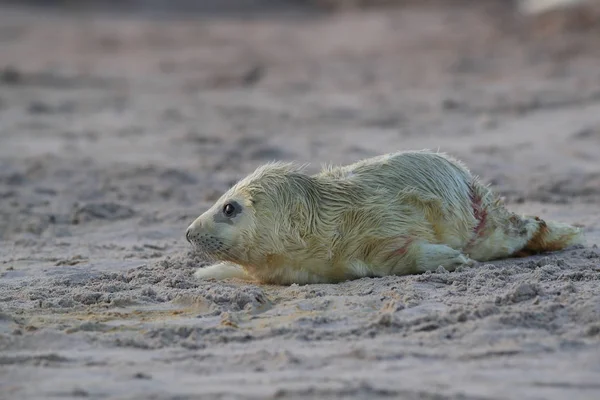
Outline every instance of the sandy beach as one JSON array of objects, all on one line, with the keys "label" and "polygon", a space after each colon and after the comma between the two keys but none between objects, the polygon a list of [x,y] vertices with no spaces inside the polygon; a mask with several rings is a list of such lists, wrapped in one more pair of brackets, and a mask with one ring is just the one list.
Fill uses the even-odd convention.
[{"label": "sandy beach", "polygon": [[[70,11],[0,4],[0,399],[408,399],[600,399],[600,40],[600,26],[577,29],[548,20],[537,24],[517,14],[507,2],[456,2],[325,13],[296,2],[288,6],[264,0],[238,14],[228,9],[190,10],[178,14],[76,9]],[[238,282],[197,282],[191,274],[207,262],[192,251],[184,236],[187,226],[238,179],[270,160],[296,160],[315,172],[323,163],[347,163],[386,152],[425,148],[441,150],[461,159],[516,211],[583,226],[587,240],[586,246],[538,256],[483,263],[471,268],[400,277],[367,278],[335,285],[277,286]]]}]

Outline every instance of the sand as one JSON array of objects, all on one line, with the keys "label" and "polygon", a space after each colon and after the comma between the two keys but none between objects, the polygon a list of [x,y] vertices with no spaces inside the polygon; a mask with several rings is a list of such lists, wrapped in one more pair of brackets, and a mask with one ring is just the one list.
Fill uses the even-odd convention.
[{"label": "sand", "polygon": [[[0,399],[92,398],[97,399],[337,399],[600,399],[600,84],[600,47],[596,31],[535,31],[500,1],[486,7],[458,2],[450,6],[419,6],[330,14],[294,11],[285,15],[258,14],[240,20],[224,14],[199,19],[198,14],[167,16],[81,12],[68,13],[3,6],[0,12]],[[184,237],[185,228],[236,180],[271,159],[308,161],[314,171],[324,162],[346,163],[388,151],[424,148],[440,149],[462,159],[517,211],[584,226],[587,246],[545,255],[486,263],[450,273],[442,269],[422,275],[358,280],[335,285],[273,286],[238,282],[195,282],[191,273],[205,262],[192,252]]]}]

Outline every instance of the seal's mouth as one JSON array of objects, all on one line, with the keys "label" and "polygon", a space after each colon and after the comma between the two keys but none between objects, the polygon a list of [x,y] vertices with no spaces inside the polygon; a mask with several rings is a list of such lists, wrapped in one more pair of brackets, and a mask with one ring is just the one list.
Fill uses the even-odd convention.
[{"label": "seal's mouth", "polygon": [[224,242],[217,237],[207,234],[199,233],[192,231],[188,230],[186,233],[186,238],[190,244],[199,249],[209,253],[214,253],[218,252],[224,248]]},{"label": "seal's mouth", "polygon": [[226,243],[221,239],[208,233],[193,229],[190,226],[187,230],[185,235],[186,239],[192,246],[194,250],[201,254],[206,258],[215,261],[221,260],[228,253]]}]

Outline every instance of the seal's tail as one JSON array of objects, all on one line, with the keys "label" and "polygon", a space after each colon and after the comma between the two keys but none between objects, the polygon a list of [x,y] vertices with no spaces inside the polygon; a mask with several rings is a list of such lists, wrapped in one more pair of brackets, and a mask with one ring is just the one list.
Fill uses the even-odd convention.
[{"label": "seal's tail", "polygon": [[537,230],[519,253],[519,255],[525,256],[545,252],[561,250],[574,245],[583,244],[584,239],[582,229],[568,224],[554,221],[545,221],[537,217],[533,217],[538,223]]}]

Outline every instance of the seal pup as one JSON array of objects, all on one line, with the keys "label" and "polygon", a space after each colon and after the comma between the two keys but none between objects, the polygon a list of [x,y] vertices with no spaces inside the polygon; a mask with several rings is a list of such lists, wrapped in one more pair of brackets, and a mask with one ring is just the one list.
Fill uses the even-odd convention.
[{"label": "seal pup", "polygon": [[461,265],[473,265],[477,262],[558,250],[581,242],[582,234],[579,228],[558,222],[546,221],[534,216],[521,216],[507,210],[498,197],[459,161],[445,154],[423,150],[400,152],[369,158],[347,166],[328,166],[312,176],[303,172],[304,166],[291,163],[273,162],[260,167],[232,187],[209,209],[192,222],[186,232],[186,238],[199,252],[218,263],[197,270],[194,276],[200,279],[238,278],[273,284],[333,283],[364,277],[411,274],[434,270],[441,266],[450,271]]}]

